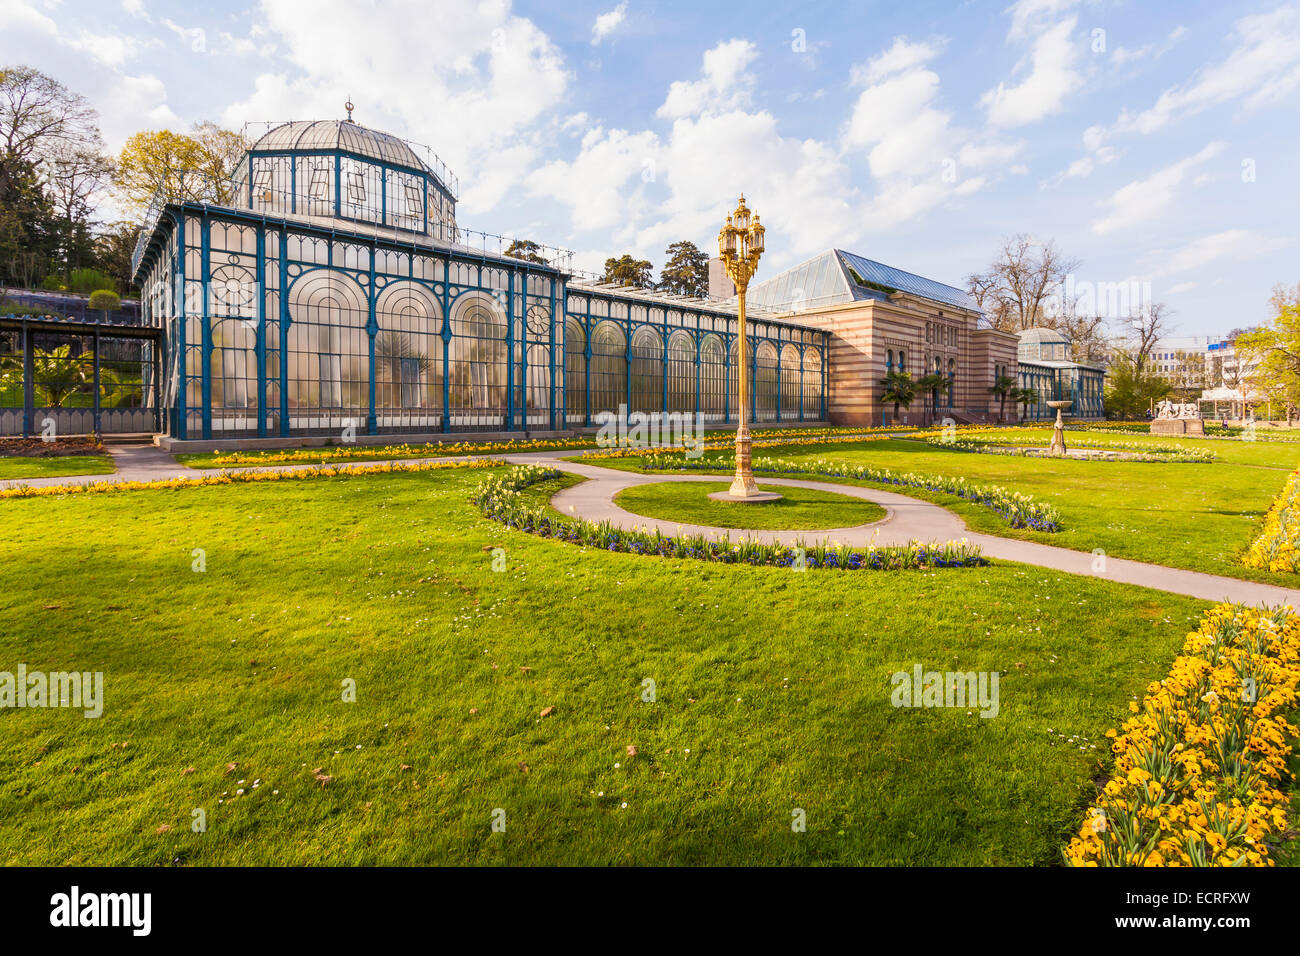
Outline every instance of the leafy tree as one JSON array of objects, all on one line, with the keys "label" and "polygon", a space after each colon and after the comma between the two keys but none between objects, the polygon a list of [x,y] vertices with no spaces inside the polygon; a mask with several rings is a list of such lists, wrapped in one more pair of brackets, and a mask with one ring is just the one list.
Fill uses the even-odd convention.
[{"label": "leafy tree", "polygon": [[648,260],[637,260],[627,253],[619,258],[608,258],[605,263],[605,273],[601,281],[631,288],[648,289],[653,288],[652,265]]},{"label": "leafy tree", "polygon": [[108,289],[101,289],[91,293],[88,300],[88,309],[103,311],[107,320],[107,313],[121,308],[121,300],[115,291]]},{"label": "leafy tree", "polygon": [[9,163],[7,198],[0,202],[0,281],[26,288],[34,288],[49,271],[58,245],[58,227],[54,211],[48,197],[41,188],[36,166],[24,161]]},{"label": "leafy tree", "polygon": [[1169,381],[1139,365],[1132,353],[1122,350],[1117,352],[1110,366],[1105,385],[1104,402],[1108,416],[1123,419],[1140,419],[1148,413],[1153,403],[1164,399],[1173,389]]},{"label": "leafy tree", "polygon": [[539,264],[549,264],[549,260],[540,254],[542,248],[536,241],[514,239],[505,251],[504,255]]},{"label": "leafy tree", "polygon": [[98,269],[113,279],[116,287],[124,291],[129,291],[133,284],[131,262],[139,231],[138,225],[130,222],[118,222],[105,227],[95,238],[95,262]]},{"label": "leafy tree", "polygon": [[1038,390],[1032,386],[1028,386],[1023,388],[1016,388],[1010,393],[1010,397],[1022,406],[1022,419],[1027,415],[1028,407],[1032,404],[1037,404],[1040,400],[1040,396]]},{"label": "leafy tree", "polygon": [[91,232],[92,200],[111,180],[113,169],[111,160],[100,152],[101,143],[96,142],[88,146],[60,149],[44,162],[46,189],[58,218],[65,285],[70,282],[71,270],[94,259],[94,244]]},{"label": "leafy tree", "polygon": [[70,345],[62,345],[50,350],[33,349],[33,379],[38,390],[42,392],[49,407],[62,407],[64,402],[86,383],[87,379],[85,364],[79,356],[72,356]]},{"label": "leafy tree", "polygon": [[67,287],[67,291],[78,294],[90,294],[97,290],[112,289],[114,285],[112,278],[94,268],[83,268],[72,271],[70,281]]},{"label": "leafy tree", "polygon": [[114,185],[124,201],[137,210],[146,208],[160,192],[169,199],[228,204],[234,199],[236,188],[233,176],[234,143],[243,141],[237,134],[201,123],[193,135],[179,134],[169,130],[145,131],[134,134],[127,140],[117,162]]},{"label": "leafy tree", "polygon": [[939,396],[946,393],[951,385],[951,381],[943,372],[936,371],[926,374],[917,383],[918,388],[930,403],[932,415],[937,415]]},{"label": "leafy tree", "polygon": [[881,398],[884,403],[893,405],[894,411],[894,422],[898,420],[900,407],[910,407],[916,396],[917,383],[908,372],[888,371],[880,383],[882,393]]},{"label": "leafy tree", "polygon": [[1017,380],[1014,376],[1002,375],[997,377],[988,391],[999,399],[999,422],[1005,421],[1005,405],[1008,398],[1017,389]]},{"label": "leafy tree", "polygon": [[705,298],[708,294],[708,277],[709,257],[691,241],[679,241],[669,245],[665,252],[667,260],[661,271],[658,288],[669,293]]},{"label": "leafy tree", "polygon": [[1242,335],[1236,341],[1238,351],[1249,357],[1256,364],[1245,376],[1248,385],[1271,401],[1284,404],[1289,424],[1300,405],[1300,286],[1292,296],[1288,291],[1278,287],[1274,292],[1272,303],[1276,312],[1270,324],[1255,332]]}]

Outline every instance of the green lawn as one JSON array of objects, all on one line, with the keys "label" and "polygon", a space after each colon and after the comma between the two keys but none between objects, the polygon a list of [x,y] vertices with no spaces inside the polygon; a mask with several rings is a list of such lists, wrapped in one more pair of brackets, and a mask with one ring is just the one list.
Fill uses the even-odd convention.
[{"label": "green lawn", "polygon": [[[1164,674],[1203,602],[1015,565],[932,572],[803,572],[609,554],[527,535],[481,519],[465,500],[484,472],[436,472],[3,501],[7,560],[0,565],[0,669],[104,671],[106,712],[97,721],[65,709],[0,710],[0,861],[10,864],[714,863],[733,864],[1053,864],[1107,766],[1103,732],[1124,719],[1128,700]],[[889,674],[913,667],[1001,672],[1000,716],[986,720],[958,709],[893,709]],[[793,809],[807,811],[807,833],[791,832]],[[207,832],[190,831],[193,809],[206,811]],[[1036,463],[968,456],[991,467]],[[344,680],[356,681],[355,704],[340,699]],[[492,571],[495,547],[505,549],[506,571]],[[495,809],[505,811],[505,833],[491,832]],[[567,479],[528,492],[543,500]],[[655,702],[643,702],[647,677],[655,682]],[[207,570],[191,570],[202,548]]]},{"label": "green lawn", "polygon": [[70,455],[43,457],[13,456],[0,456],[0,480],[31,478],[39,478],[111,473],[115,470],[111,457],[107,455]]},{"label": "green lawn", "polygon": [[[1246,569],[1239,559],[1259,532],[1264,515],[1300,457],[1300,448],[1280,443],[1178,439],[1176,443],[1192,447],[1208,447],[1220,457],[1215,463],[1106,462],[980,454],[936,447],[917,440],[897,439],[826,446],[781,446],[755,450],[755,457],[801,461],[831,460],[907,472],[964,476],[973,482],[997,484],[1054,505],[1062,515],[1063,531],[1054,534],[1012,529],[994,512],[951,496],[889,486],[893,490],[934,501],[954,510],[976,531],[1033,540],[1082,551],[1100,549],[1112,556],[1291,586],[1298,584],[1294,575]],[[640,471],[640,458],[594,462],[609,467]],[[1093,435],[1094,438],[1170,444],[1171,439]],[[1051,431],[1041,431],[1045,444]]]},{"label": "green lawn", "polygon": [[807,489],[772,486],[770,490],[777,491],[785,497],[777,501],[764,504],[742,504],[711,501],[707,494],[728,491],[730,483],[673,482],[635,486],[618,493],[615,503],[637,515],[705,526],[762,530],[830,529],[866,524],[885,518],[885,509],[876,504],[842,495]]}]

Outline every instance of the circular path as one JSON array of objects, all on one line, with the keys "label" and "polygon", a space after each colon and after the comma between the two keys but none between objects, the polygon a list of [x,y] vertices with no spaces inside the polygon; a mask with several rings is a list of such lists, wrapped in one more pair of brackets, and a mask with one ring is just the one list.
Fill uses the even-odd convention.
[{"label": "circular path", "polygon": [[[972,532],[957,515],[938,505],[889,491],[817,481],[760,476],[760,484],[783,485],[829,491],[874,502],[887,509],[885,519],[859,527],[808,531],[750,531],[701,527],[635,515],[613,504],[616,493],[635,484],[664,481],[719,481],[718,475],[638,474],[560,459],[558,455],[576,455],[578,450],[476,456],[553,468],[589,480],[555,494],[551,503],[562,512],[628,529],[657,527],[665,533],[691,532],[770,542],[826,541],[854,547],[968,539],[988,558],[1019,562],[1062,572],[1151,588],[1210,601],[1230,601],[1252,605],[1300,607],[1300,590],[1106,556],[1104,571],[1093,571],[1094,554],[1028,541]],[[0,487],[66,485],[110,481],[151,481],[216,474],[228,469],[192,469],[178,464],[167,452],[152,446],[108,446],[117,467],[116,474],[0,481]],[[358,471],[388,465],[387,461],[338,462]],[[264,472],[298,470],[311,466],[299,464],[239,469]],[[467,456],[405,460],[405,464],[465,460]]]}]

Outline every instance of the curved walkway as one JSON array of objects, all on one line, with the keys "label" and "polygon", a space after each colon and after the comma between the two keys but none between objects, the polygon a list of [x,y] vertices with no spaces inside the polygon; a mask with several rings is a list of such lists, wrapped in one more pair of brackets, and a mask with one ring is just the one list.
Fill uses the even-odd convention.
[{"label": "curved walkway", "polygon": [[[857,547],[904,543],[911,540],[941,542],[963,538],[979,546],[986,557],[1034,565],[1056,571],[1141,586],[1211,601],[1230,601],[1259,606],[1300,605],[1300,590],[1107,556],[1103,572],[1094,572],[1092,553],[970,531],[962,519],[944,507],[894,492],[828,482],[760,476],[762,484],[822,490],[873,502],[887,509],[885,519],[857,527],[807,531],[750,531],[702,527],[636,515],[613,504],[616,493],[634,485],[670,481],[718,482],[720,475],[640,474],[562,460],[557,456],[579,454],[577,450],[515,454],[404,459],[405,464],[463,460],[469,457],[482,457],[554,468],[589,480],[555,494],[551,504],[562,512],[624,528],[657,528],[666,533],[686,532],[785,543],[824,541]],[[114,474],[0,481],[0,488],[26,485],[35,487],[111,481],[150,481],[199,476],[231,469],[193,469],[178,464],[170,454],[153,446],[126,446],[108,447],[118,469]],[[297,470],[311,465],[293,464],[238,469],[263,472]],[[337,463],[362,470],[388,464],[387,460]]]}]

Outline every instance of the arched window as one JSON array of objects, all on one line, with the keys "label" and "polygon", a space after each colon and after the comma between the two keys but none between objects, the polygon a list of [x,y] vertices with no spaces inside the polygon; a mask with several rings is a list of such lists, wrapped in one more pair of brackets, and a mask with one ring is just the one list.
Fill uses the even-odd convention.
[{"label": "arched window", "polygon": [[462,295],[452,308],[451,321],[452,338],[449,344],[450,368],[450,409],[452,428],[502,430],[506,427],[507,405],[507,347],[507,315],[496,299],[483,292],[471,292]]},{"label": "arched window", "polygon": [[626,404],[627,370],[626,339],[621,329],[615,323],[607,321],[599,324],[592,334],[591,381],[591,400],[590,410],[593,415],[601,411],[617,412],[620,405]]},{"label": "arched window", "polygon": [[894,365],[894,351],[891,349],[887,351],[887,372],[892,372]]},{"label": "arched window", "polygon": [[792,344],[785,344],[780,354],[780,416],[782,420],[798,419],[799,415],[801,384],[801,375],[800,356],[797,348]]},{"label": "arched window", "polygon": [[950,358],[948,361],[947,371],[949,383],[947,402],[950,409],[955,407],[955,375],[956,363],[954,358]]},{"label": "arched window", "polygon": [[663,367],[664,349],[662,339],[658,333],[648,328],[641,328],[633,336],[631,352],[631,403],[629,411],[656,412],[663,410]]},{"label": "arched window", "polygon": [[302,432],[334,432],[349,426],[364,429],[369,412],[369,339],[366,329],[369,313],[366,294],[351,276],[335,270],[313,270],[298,279],[289,290],[289,309],[292,320],[288,334],[290,428]]},{"label": "arched window", "polygon": [[700,346],[700,408],[706,421],[722,421],[725,416],[725,407],[727,383],[726,370],[722,340],[715,333],[704,336]]},{"label": "arched window", "polygon": [[898,355],[898,371],[901,373],[906,372],[906,354],[904,350],[899,350]]},{"label": "arched window", "polygon": [[565,383],[566,423],[572,425],[583,425],[586,421],[588,402],[586,375],[586,337],[580,322],[571,316],[565,323]]},{"label": "arched window", "polygon": [[819,420],[825,418],[825,412],[822,406],[823,382],[821,352],[815,347],[806,345],[803,355],[803,373],[802,377],[803,397],[803,416],[805,420]]},{"label": "arched window", "polygon": [[442,314],[440,304],[429,288],[418,283],[404,280],[389,283],[376,299],[376,320],[380,330],[375,339],[376,416],[379,429],[401,429],[436,430],[441,427],[443,396],[443,365]]},{"label": "arched window", "polygon": [[758,343],[755,353],[755,396],[756,400],[755,421],[775,420],[778,397],[778,358],[776,348],[769,342]]},{"label": "arched window", "polygon": [[679,329],[670,336],[668,350],[668,411],[677,412],[694,413],[696,409],[696,352],[694,340],[690,333]]}]

